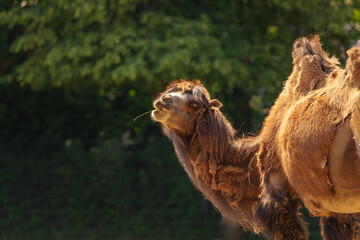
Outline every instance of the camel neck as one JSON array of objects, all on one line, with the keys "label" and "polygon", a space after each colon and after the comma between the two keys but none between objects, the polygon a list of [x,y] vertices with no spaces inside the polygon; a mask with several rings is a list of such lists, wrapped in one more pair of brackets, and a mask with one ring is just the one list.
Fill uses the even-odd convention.
[{"label": "camel neck", "polygon": [[[180,163],[197,189],[201,191],[207,199],[211,201],[224,217],[238,222],[245,230],[260,231],[259,227],[253,222],[253,206],[256,202],[259,194],[260,177],[256,165],[256,159],[255,154],[258,148],[257,140],[243,139],[234,140],[227,150],[226,154],[220,159],[221,163],[217,163],[217,160],[212,157],[210,152],[206,152],[201,149],[201,144],[195,143],[193,136],[192,141],[187,141],[188,137],[176,135],[172,137],[175,151]],[[245,191],[238,191],[240,186]]]},{"label": "camel neck", "polygon": [[[195,175],[202,180],[214,190],[220,190],[229,200],[231,196],[237,193],[238,183],[244,187],[247,186],[252,189],[252,192],[258,192],[257,188],[260,183],[260,178],[257,166],[256,155],[260,146],[260,137],[251,137],[235,138],[235,131],[219,110],[218,112],[207,118],[202,122],[198,123],[196,131],[187,147],[187,153],[193,167]],[[243,196],[235,199],[232,204],[237,205],[243,199],[256,199],[257,195],[252,195],[249,190],[250,196],[243,192]]]},{"label": "camel neck", "polygon": [[214,110],[197,123],[196,130],[188,146],[190,157],[195,161],[199,154],[205,155],[214,160],[218,164],[235,165],[240,166],[249,164],[252,159],[259,148],[260,142],[258,137],[250,137],[236,138],[235,135],[236,132],[229,122],[219,110]]}]

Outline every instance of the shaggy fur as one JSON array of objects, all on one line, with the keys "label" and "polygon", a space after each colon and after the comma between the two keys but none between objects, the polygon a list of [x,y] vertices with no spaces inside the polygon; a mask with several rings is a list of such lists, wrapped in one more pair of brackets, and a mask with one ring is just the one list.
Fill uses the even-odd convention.
[{"label": "shaggy fur", "polygon": [[325,86],[328,73],[332,72],[337,67],[338,61],[334,58],[329,58],[327,54],[321,49],[321,45],[318,36],[310,39],[304,38],[298,39],[294,44],[292,56],[293,56],[293,70],[287,81],[285,83],[283,89],[271,110],[265,120],[260,135],[262,140],[261,147],[258,158],[258,164],[263,175],[269,168],[278,168],[280,167],[274,139],[277,137],[277,132],[286,113],[293,104],[311,91]]},{"label": "shaggy fur", "polygon": [[[294,193],[287,180],[282,168],[279,155],[277,141],[279,128],[285,115],[291,106],[297,101],[305,96],[310,92],[314,90],[325,86],[327,76],[336,68],[338,63],[335,58],[329,58],[327,54],[321,49],[321,46],[318,35],[311,38],[300,38],[294,43],[292,55],[293,59],[293,71],[285,83],[282,91],[264,122],[262,130],[260,134],[261,140],[260,148],[258,156],[258,166],[260,170],[262,182],[261,185],[262,191],[259,202],[256,208],[256,217],[259,222],[267,228],[274,229],[273,232],[278,234],[273,239],[307,239],[309,235],[305,225],[298,212],[299,204],[294,198]],[[278,221],[291,224],[292,228],[288,228],[285,224],[279,224]]]},{"label": "shaggy fur", "polygon": [[[281,166],[290,184],[309,210],[313,215],[322,216],[322,234],[325,239],[353,239],[348,236],[357,236],[357,226],[359,222],[356,214],[340,214],[344,213],[353,213],[360,212],[360,178],[359,137],[360,88],[360,46],[355,46],[347,52],[349,57],[345,69],[335,68],[327,77],[325,86],[308,94],[296,102],[285,115],[278,131],[278,136],[275,140],[276,151],[281,160]],[[334,212],[338,214],[334,216]]]},{"label": "shaggy fur", "polygon": [[340,239],[349,240],[356,240],[360,239],[359,230],[359,222],[360,218],[359,214],[339,214],[329,217],[322,217],[320,221],[321,229],[321,233],[324,240],[336,240]]},{"label": "shaggy fur", "polygon": [[235,131],[218,108],[210,105],[210,96],[206,89],[197,81],[193,82],[185,81],[178,81],[178,82],[170,84],[166,91],[160,95],[156,101],[160,101],[166,95],[170,93],[175,93],[190,94],[197,97],[203,103],[203,107],[199,115],[193,134],[186,134],[168,127],[162,123],[164,133],[172,140],[178,158],[193,183],[213,204],[221,213],[224,217],[235,220],[246,230],[250,230],[256,233],[262,232],[266,233],[261,227],[256,224],[254,220],[253,209],[257,201],[259,193],[260,178],[258,170],[256,166],[256,158],[255,154],[259,148],[259,142],[258,138],[235,138]]},{"label": "shaggy fur", "polygon": [[[263,233],[268,239],[306,239],[310,236],[298,211],[300,204],[295,198],[299,197],[313,215],[321,216],[322,236],[326,239],[354,239],[358,238],[360,203],[360,144],[360,46],[356,46],[348,51],[349,58],[345,69],[338,68],[338,60],[329,57],[321,48],[320,39],[316,36],[312,38],[301,38],[295,42],[293,50],[293,70],[264,123],[264,127],[258,137],[248,138],[236,138],[234,129],[219,110],[220,103],[211,99],[209,93],[198,81],[192,82],[182,80],[171,84],[154,102],[153,119],[162,123],[164,133],[172,140],[178,158],[193,183],[214,205],[224,217],[237,221],[244,229]],[[192,100],[197,103],[192,107]]]}]

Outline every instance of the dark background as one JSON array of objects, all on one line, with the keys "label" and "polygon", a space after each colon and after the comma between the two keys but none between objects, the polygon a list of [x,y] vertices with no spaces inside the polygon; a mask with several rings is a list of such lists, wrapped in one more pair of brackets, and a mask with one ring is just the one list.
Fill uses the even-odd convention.
[{"label": "dark background", "polygon": [[[221,1],[201,0],[197,1],[143,0],[0,0],[0,239],[77,239],[126,239],[229,239],[217,212],[192,185],[178,163],[170,142],[161,133],[160,127],[150,120],[149,114],[133,122],[134,117],[152,109],[152,99],[170,82],[180,78],[201,79],[214,98],[222,100],[224,112],[241,134],[258,132],[263,120],[292,68],[291,51],[293,42],[299,37],[319,33],[325,50],[335,55],[344,63],[346,56],[345,51],[360,34],[360,4],[358,0],[313,0],[309,1],[287,0],[235,0]],[[318,219],[307,217],[312,239],[320,239]],[[256,235],[242,234],[242,239],[257,239]]]}]

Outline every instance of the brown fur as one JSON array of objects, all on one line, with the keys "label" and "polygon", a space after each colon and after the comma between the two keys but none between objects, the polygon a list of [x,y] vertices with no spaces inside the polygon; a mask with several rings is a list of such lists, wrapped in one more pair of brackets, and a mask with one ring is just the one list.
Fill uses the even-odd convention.
[{"label": "brown fur", "polygon": [[[360,132],[360,47],[356,46],[348,51],[349,58],[346,69],[339,69],[336,58],[330,58],[321,48],[320,39],[316,36],[310,39],[302,38],[295,42],[293,52],[293,70],[280,95],[265,121],[264,126],[259,137],[241,139],[235,138],[235,131],[220,111],[218,102],[211,100],[209,93],[199,82],[180,81],[169,85],[168,89],[154,102],[155,110],[152,117],[162,123],[164,133],[172,140],[179,160],[193,183],[214,205],[227,218],[235,220],[245,229],[264,233],[269,239],[308,239],[308,233],[298,211],[300,206],[295,197],[299,197],[312,214],[322,216],[321,222],[322,234],[325,239],[336,239],[340,236],[344,239],[355,239],[358,235],[359,218],[356,213],[360,211],[360,188],[349,191],[339,185],[339,176],[347,176],[337,174],[339,170],[331,167],[340,164],[332,161],[345,161],[332,156],[338,154],[336,148],[342,145],[334,145],[350,134],[353,138],[347,140],[352,147],[342,152],[354,157],[352,165],[357,166],[360,174],[360,159],[358,151],[355,155],[346,152],[355,149],[360,150],[359,140]],[[202,108],[196,110],[184,107],[187,103],[181,100],[182,108],[195,123],[187,124],[168,113],[174,111],[175,103],[166,101],[170,93],[183,93],[176,98],[187,94],[201,102]],[[180,114],[177,118],[184,118],[185,114]]]},{"label": "brown fur", "polygon": [[244,229],[256,232],[266,232],[262,228],[255,223],[253,217],[253,208],[258,198],[260,181],[259,174],[256,165],[256,158],[255,154],[258,150],[259,146],[259,142],[258,138],[236,138],[234,129],[217,107],[211,107],[210,102],[210,97],[206,89],[197,81],[193,82],[185,81],[178,81],[178,82],[170,84],[166,91],[160,95],[158,99],[167,94],[176,92],[192,94],[200,99],[204,103],[204,107],[200,112],[194,132],[189,135],[184,134],[180,131],[175,131],[163,124],[165,134],[171,139],[174,145],[176,152],[181,163],[193,183],[214,205],[226,218],[236,220]]},{"label": "brown fur", "polygon": [[326,83],[326,79],[329,73],[333,71],[337,67],[338,61],[334,58],[329,58],[327,54],[321,49],[321,45],[319,41],[319,36],[310,39],[304,38],[298,39],[294,44],[292,56],[293,56],[293,70],[287,81],[285,83],[283,89],[271,110],[265,120],[260,135],[262,140],[261,147],[258,158],[258,163],[261,170],[262,174],[270,168],[275,168],[280,167],[276,151],[274,139],[285,115],[292,105],[311,91],[323,87]]},{"label": "brown fur", "polygon": [[[300,196],[305,195],[312,199],[323,198],[331,198],[334,193],[331,180],[329,177],[327,157],[335,134],[339,126],[343,124],[348,117],[358,110],[360,93],[358,87],[359,84],[358,79],[354,78],[353,72],[357,73],[352,62],[358,59],[352,59],[351,53],[345,70],[337,69],[333,76],[337,76],[336,80],[330,78],[328,86],[324,87],[304,98],[295,104],[287,114],[280,130],[280,137],[278,141],[283,148],[279,150],[282,154],[282,164],[292,184]],[[316,215],[316,208],[314,202],[319,202],[314,200],[309,200],[305,197],[304,202],[311,211]],[[348,53],[356,52],[358,50],[352,50]]]},{"label": "brown fur", "polygon": [[[305,224],[298,213],[299,203],[294,198],[294,193],[287,181],[281,165],[277,142],[279,128],[286,113],[293,104],[313,90],[320,88],[326,85],[326,77],[337,67],[338,61],[334,58],[329,58],[327,54],[321,49],[321,46],[318,35],[311,38],[301,38],[294,42],[292,55],[293,59],[293,71],[285,83],[282,91],[264,122],[262,130],[260,134],[261,140],[260,149],[258,155],[258,166],[260,170],[262,181],[261,185],[262,191],[259,202],[256,208],[256,216],[258,221],[268,228],[274,229],[279,228],[276,232],[281,232],[283,236],[275,239],[307,239],[309,234],[306,229]],[[288,221],[292,222],[293,228],[284,228],[278,221],[286,222]],[[275,177],[277,181],[272,181]],[[274,219],[281,219],[275,221]]]},{"label": "brown fur", "polygon": [[321,233],[324,239],[325,240],[339,240],[337,239],[346,240],[358,240],[360,237],[359,232],[359,228],[360,214],[336,214],[329,217],[322,217],[320,221],[321,229]]},{"label": "brown fur", "polygon": [[322,216],[322,234],[325,239],[349,239],[358,238],[357,227],[359,223],[357,214],[340,214],[344,213],[353,213],[360,212],[360,181],[355,182],[355,188],[346,189],[338,183],[353,179],[353,176],[347,176],[355,173],[350,171],[341,175],[332,166],[339,165],[337,161],[341,161],[352,166],[360,166],[358,152],[351,155],[352,159],[344,159],[331,155],[340,150],[334,142],[345,131],[344,129],[349,129],[353,137],[341,140],[355,146],[359,149],[358,141],[359,117],[360,93],[359,89],[360,83],[359,73],[360,67],[360,47],[355,47],[348,51],[349,58],[345,69],[336,68],[326,77],[326,86],[310,93],[297,101],[285,115],[278,131],[278,136],[275,140],[276,151],[281,161],[281,166],[292,187],[313,215]]}]

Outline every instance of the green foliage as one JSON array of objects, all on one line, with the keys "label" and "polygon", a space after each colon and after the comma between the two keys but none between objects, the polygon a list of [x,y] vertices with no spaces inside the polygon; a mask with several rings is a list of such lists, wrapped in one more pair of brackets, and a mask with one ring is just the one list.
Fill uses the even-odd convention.
[{"label": "green foliage", "polygon": [[[324,0],[299,1],[291,0],[193,1],[105,0],[18,0],[12,1],[0,0],[0,115],[0,218],[0,238],[19,239],[210,239],[222,236],[218,226],[219,216],[190,183],[177,161],[170,143],[146,115],[133,123],[134,117],[152,109],[151,98],[172,80],[183,78],[202,80],[212,94],[224,103],[224,110],[238,130],[257,131],[291,69],[291,50],[293,41],[300,36],[317,33],[321,34],[325,49],[342,60],[346,58],[345,51],[360,33],[360,6],[358,1]],[[318,221],[312,218],[310,225],[313,239],[319,239]]]},{"label": "green foliage", "polygon": [[[142,133],[147,137],[137,136],[136,131],[124,130],[127,126],[117,126],[116,121],[112,122],[109,118],[122,119],[116,116],[121,102],[107,100],[88,91],[87,95],[72,96],[73,99],[85,98],[86,104],[73,103],[62,91],[50,90],[33,93],[29,88],[21,88],[14,84],[2,89],[1,95],[6,97],[0,108],[2,114],[0,135],[3,140],[0,153],[1,163],[0,191],[1,195],[0,202],[1,211],[0,238],[31,239],[79,239],[114,239],[118,237],[169,236],[190,238],[200,233],[205,237],[217,232],[208,232],[205,228],[216,229],[217,214],[193,187],[177,162],[176,158],[166,139],[161,136],[159,129],[153,134],[149,126],[142,128]],[[202,223],[204,218],[212,219]],[[110,105],[106,108],[102,108],[106,103]],[[12,107],[18,111],[9,111]],[[31,119],[31,121],[22,121],[22,119]]]},{"label": "green foliage", "polygon": [[[331,44],[328,40],[334,37],[345,38],[344,23],[350,22],[351,16],[350,6],[338,1],[317,0],[304,3],[295,1],[255,1],[247,2],[229,1],[213,2],[210,7],[208,2],[188,3],[184,1],[176,5],[165,2],[135,1],[109,1],[61,0],[49,2],[25,1],[14,3],[12,9],[0,12],[3,26],[9,29],[22,28],[20,34],[10,43],[9,51],[14,54],[28,52],[26,59],[0,79],[7,81],[15,79],[24,84],[29,84],[35,89],[63,86],[66,88],[81,87],[91,82],[99,83],[102,87],[120,86],[126,82],[141,82],[147,90],[157,88],[178,77],[199,78],[213,84],[220,81],[224,86],[217,89],[219,93],[224,89],[237,87],[253,93],[263,84],[272,95],[281,84],[290,68],[289,62],[291,45],[296,37],[312,33],[320,33],[327,37],[324,42]],[[285,69],[288,71],[279,77],[279,69]],[[321,4],[323,11],[317,11]]]}]

